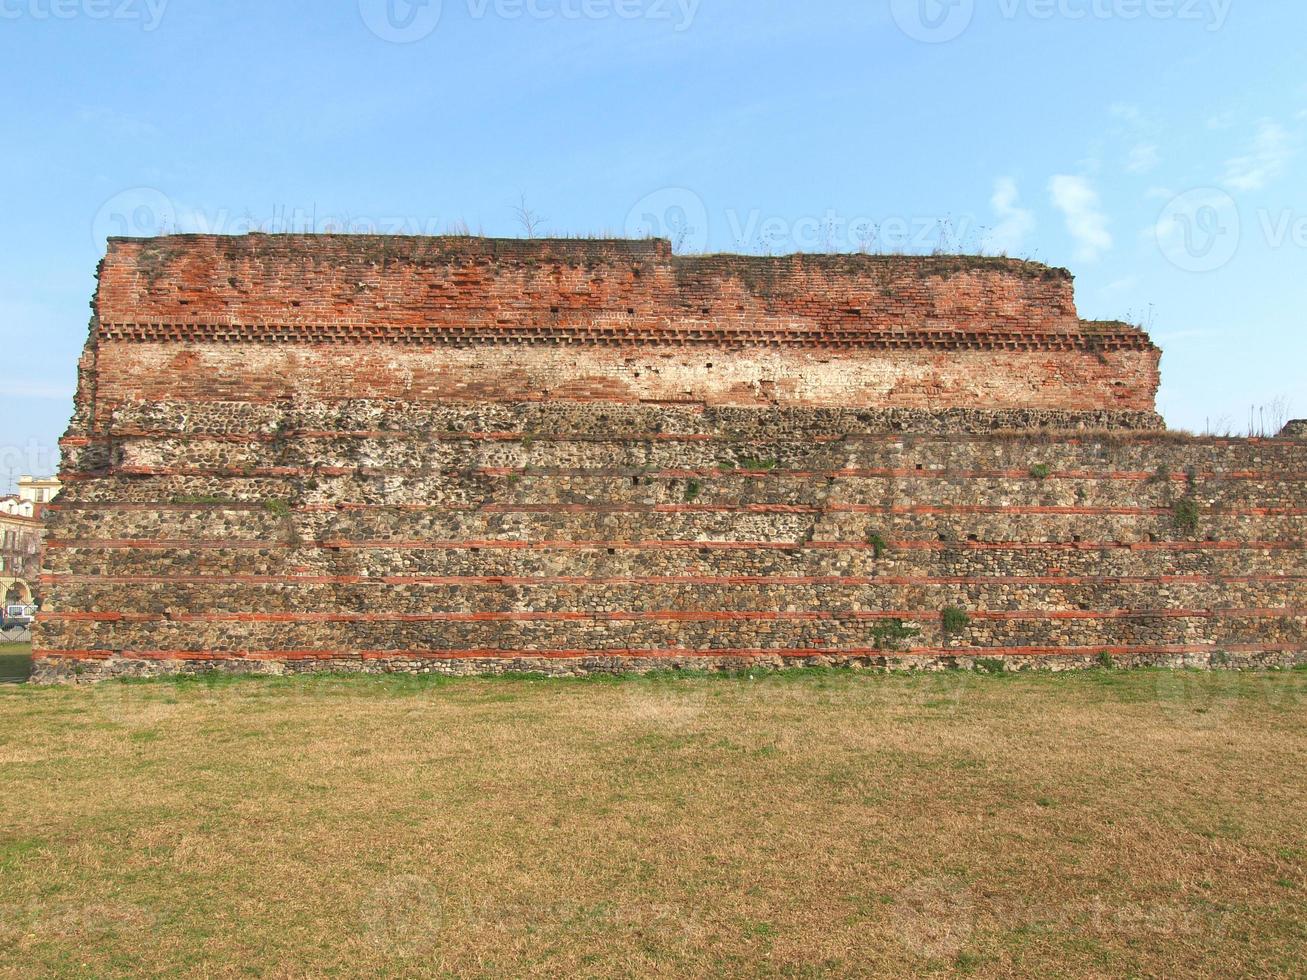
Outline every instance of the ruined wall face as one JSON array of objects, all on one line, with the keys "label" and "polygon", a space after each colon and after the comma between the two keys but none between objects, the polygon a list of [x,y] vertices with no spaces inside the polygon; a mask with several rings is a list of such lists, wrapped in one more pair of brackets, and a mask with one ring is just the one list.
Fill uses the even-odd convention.
[{"label": "ruined wall face", "polygon": [[[51,510],[45,606],[37,629],[38,680],[200,670],[582,671],[794,663],[929,666],[1004,657],[1014,665],[1084,666],[1108,652],[1121,663],[1271,665],[1307,660],[1307,440],[1192,439],[1158,431],[1152,404],[1157,351],[1130,328],[1096,334],[1077,322],[1065,276],[992,264],[921,278],[921,269],[855,261],[844,286],[831,267],[718,258],[681,268],[655,244],[572,246],[564,272],[538,272],[559,245],[429,244],[427,272],[417,273],[411,244],[393,283],[378,272],[376,290],[410,306],[411,324],[386,305],[388,339],[312,338],[314,322],[339,330],[360,308],[346,286],[365,269],[311,248],[270,280],[277,263],[247,250],[290,248],[290,240],[162,246],[156,259],[110,252],[65,453],[64,492]],[[735,290],[773,332],[760,341],[580,339],[578,334],[482,343],[422,336],[421,324],[466,322],[480,308],[421,307],[435,277],[485,274],[486,258],[519,264],[511,290],[495,275],[481,282],[522,331],[565,295],[537,284],[605,273],[591,289],[623,304],[651,279],[678,296],[693,282],[711,311]],[[829,296],[796,313],[803,291],[846,289],[838,301],[874,308],[861,279],[877,274],[922,289],[901,345],[825,346],[795,335],[841,318]],[[1000,351],[995,324],[1011,315],[1005,331],[1031,335]],[[966,624],[945,630],[946,608],[966,611]],[[316,303],[296,334],[284,323]],[[963,330],[941,311],[971,310]],[[213,333],[222,315],[235,325],[224,341]],[[277,338],[250,331],[259,316]],[[683,324],[663,307],[658,323]]]},{"label": "ruined wall face", "polygon": [[888,350],[872,360],[853,352],[788,349],[731,352],[661,348],[453,348],[438,352],[403,347],[130,343],[102,343],[99,353],[100,405],[121,405],[144,401],[341,401],[362,396],[427,405],[453,401],[609,401],[623,403],[695,403],[718,406],[839,407],[865,405],[928,409],[987,406],[1083,411],[1103,408],[1122,413],[1121,425],[1156,426],[1152,389],[1156,369],[1131,352],[1115,351],[1094,356],[1002,351]]},{"label": "ruined wall face", "polygon": [[[1164,434],[887,434],[888,417],[837,412],[516,405],[446,407],[415,412],[392,404],[321,407],[152,405],[120,414],[111,472],[69,481],[50,531],[47,587],[54,600],[40,622],[38,675],[49,678],[193,669],[547,670],[560,672],[756,662],[926,665],[1004,656],[1016,664],[1091,665],[1104,650],[1123,663],[1286,664],[1307,655],[1306,442],[1187,439]],[[956,634],[943,631],[942,610],[966,609],[971,621]]]},{"label": "ruined wall face", "polygon": [[1153,414],[1160,353],[1140,330],[1121,323],[1083,323],[1077,318],[1069,274],[1034,264],[994,259],[837,256],[672,258],[665,242],[492,242],[478,239],[258,236],[231,239],[187,236],[150,241],[116,240],[102,268],[94,342],[99,410],[140,401],[220,401],[396,399],[410,402],[556,400],[701,403],[707,405],[1101,410]]}]

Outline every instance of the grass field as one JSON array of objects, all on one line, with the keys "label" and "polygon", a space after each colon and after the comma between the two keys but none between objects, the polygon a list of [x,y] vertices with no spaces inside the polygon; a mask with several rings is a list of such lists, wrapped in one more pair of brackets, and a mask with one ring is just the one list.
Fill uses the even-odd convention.
[{"label": "grass field", "polygon": [[419,976],[969,974],[980,976],[1160,976],[1301,975],[1307,951],[1307,673],[1205,675],[1106,671],[1079,675],[890,677],[837,672],[724,678],[662,677],[600,681],[320,679],[115,684],[79,689],[0,687],[0,974],[7,976]]},{"label": "grass field", "polygon": [[0,643],[0,683],[16,680],[25,680],[30,672],[31,652],[30,644],[20,644]]}]

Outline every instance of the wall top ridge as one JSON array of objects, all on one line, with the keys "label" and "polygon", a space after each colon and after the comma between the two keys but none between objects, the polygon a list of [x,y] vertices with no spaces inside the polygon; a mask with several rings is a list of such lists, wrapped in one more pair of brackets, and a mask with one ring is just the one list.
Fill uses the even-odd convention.
[{"label": "wall top ridge", "polygon": [[257,339],[273,325],[288,332],[285,341],[339,342],[341,330],[359,329],[362,339],[374,339],[378,328],[394,328],[396,337],[483,343],[558,340],[601,343],[792,344],[848,348],[917,345],[928,348],[1016,343],[1092,349],[1098,342],[1114,349],[1154,350],[1145,332],[1129,324],[1088,324],[1077,317],[1070,272],[1032,262],[987,256],[813,255],[770,257],[735,255],[674,256],[666,239],[494,239],[459,236],[253,235],[180,235],[149,239],[111,238],[100,271],[95,310],[106,339],[141,339],[142,325],[170,325],[157,339],[185,339],[188,332],[230,328],[228,340]]}]

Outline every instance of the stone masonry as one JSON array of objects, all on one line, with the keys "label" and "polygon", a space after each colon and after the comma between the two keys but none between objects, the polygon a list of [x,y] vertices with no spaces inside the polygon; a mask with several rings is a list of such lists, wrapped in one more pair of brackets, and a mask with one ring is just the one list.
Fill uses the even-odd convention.
[{"label": "stone masonry", "polygon": [[814,664],[931,668],[1000,659],[1012,666],[1078,667],[1099,663],[1276,667],[1307,661],[1307,438],[1292,429],[1279,439],[1198,438],[1166,432],[1154,410],[1160,352],[1137,327],[1079,320],[1068,272],[1000,258],[896,256],[672,257],[668,243],[250,235],[112,241],[103,263],[72,425],[64,442],[63,493],[49,515],[44,606],[37,628],[36,679],[46,681],[201,671],[580,672]]}]

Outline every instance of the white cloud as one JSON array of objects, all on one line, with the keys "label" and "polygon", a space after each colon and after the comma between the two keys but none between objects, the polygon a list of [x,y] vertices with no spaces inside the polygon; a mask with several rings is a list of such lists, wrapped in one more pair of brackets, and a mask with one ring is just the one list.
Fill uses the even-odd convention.
[{"label": "white cloud", "polygon": [[1101,209],[1098,194],[1086,178],[1058,174],[1049,181],[1049,190],[1054,206],[1063,213],[1068,231],[1078,244],[1077,258],[1087,262],[1096,260],[1113,246],[1113,238],[1107,227],[1107,219]]},{"label": "white cloud", "polygon": [[1155,144],[1142,143],[1135,146],[1130,152],[1126,165],[1127,171],[1137,174],[1145,174],[1155,169],[1161,162],[1159,150]]},{"label": "white cloud", "polygon": [[1029,234],[1034,230],[1036,222],[1032,211],[1019,207],[1019,192],[1015,180],[1009,176],[997,179],[991,201],[991,205],[1000,222],[986,236],[985,251],[1006,255],[1010,255],[1021,250]]},{"label": "white cloud", "polygon": [[160,138],[162,133],[156,126],[149,122],[105,106],[84,106],[77,111],[78,121],[95,127],[121,141],[152,141]]},{"label": "white cloud", "polygon": [[1257,136],[1249,153],[1228,161],[1224,181],[1232,189],[1245,192],[1261,190],[1282,173],[1293,153],[1290,135],[1284,127],[1268,120],[1261,123]]},{"label": "white cloud", "polygon": [[1141,125],[1144,119],[1142,111],[1137,105],[1126,103],[1115,103],[1109,107],[1109,113],[1114,117],[1125,121],[1133,125]]},{"label": "white cloud", "polygon": [[1114,294],[1128,291],[1134,289],[1139,283],[1138,277],[1132,275],[1111,282],[1102,288],[1102,293],[1107,294]]}]

